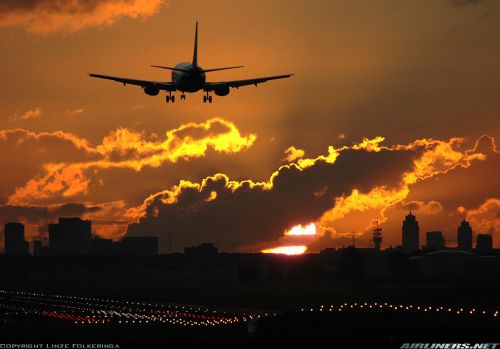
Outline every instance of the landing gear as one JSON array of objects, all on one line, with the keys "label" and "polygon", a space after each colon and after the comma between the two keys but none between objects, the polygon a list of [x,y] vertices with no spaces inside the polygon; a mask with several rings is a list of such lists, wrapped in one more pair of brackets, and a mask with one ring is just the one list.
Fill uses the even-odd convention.
[{"label": "landing gear", "polygon": [[181,95],[181,100],[185,100],[186,99],[186,95],[184,94]]},{"label": "landing gear", "polygon": [[169,91],[169,93],[166,97],[166,103],[171,103],[169,102],[175,103],[175,96],[172,95],[171,91]]},{"label": "landing gear", "polygon": [[203,98],[203,102],[205,103],[209,102],[210,103],[214,102],[213,101],[212,95],[211,97],[208,92],[207,93]]}]

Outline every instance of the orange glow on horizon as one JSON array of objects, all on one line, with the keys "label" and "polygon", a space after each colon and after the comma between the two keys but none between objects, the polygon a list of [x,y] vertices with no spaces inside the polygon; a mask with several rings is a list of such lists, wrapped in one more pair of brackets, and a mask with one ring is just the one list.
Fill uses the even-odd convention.
[{"label": "orange glow on horizon", "polygon": [[300,224],[285,232],[286,237],[287,236],[315,236],[317,233],[316,225],[313,223],[308,224],[310,225],[304,226]]},{"label": "orange glow on horizon", "polygon": [[262,250],[261,252],[265,254],[277,254],[290,256],[301,255],[305,253],[308,247],[304,246],[281,246],[283,247],[279,247],[271,249]]}]

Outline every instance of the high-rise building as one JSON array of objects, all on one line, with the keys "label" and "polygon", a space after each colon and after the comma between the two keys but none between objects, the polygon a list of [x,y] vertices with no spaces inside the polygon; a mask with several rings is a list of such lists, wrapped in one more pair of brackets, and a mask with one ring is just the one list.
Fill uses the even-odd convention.
[{"label": "high-rise building", "polygon": [[493,248],[493,240],[491,235],[487,234],[478,234],[477,237],[477,241],[476,250],[479,252],[488,252],[492,250]]},{"label": "high-rise building", "polygon": [[13,255],[22,255],[29,254],[29,243],[25,241],[24,232],[24,225],[20,223],[6,223],[4,226],[4,236],[5,234],[4,243],[5,253]]},{"label": "high-rise building", "polygon": [[439,250],[444,248],[445,244],[443,234],[441,231],[433,231],[431,232],[427,232],[426,237],[426,248],[429,249],[435,249]]},{"label": "high-rise building", "polygon": [[56,224],[49,224],[49,241],[50,253],[55,255],[68,254],[87,254],[90,252],[91,236],[91,222],[86,220],[82,220],[79,218],[59,218],[59,222]]},{"label": "high-rise building", "polygon": [[402,244],[403,250],[408,251],[406,252],[411,252],[419,250],[419,226],[415,216],[411,212],[406,216],[402,226]]},{"label": "high-rise building", "polygon": [[472,250],[472,229],[469,222],[468,222],[464,219],[461,223],[457,230],[457,235],[458,249],[465,250]]}]

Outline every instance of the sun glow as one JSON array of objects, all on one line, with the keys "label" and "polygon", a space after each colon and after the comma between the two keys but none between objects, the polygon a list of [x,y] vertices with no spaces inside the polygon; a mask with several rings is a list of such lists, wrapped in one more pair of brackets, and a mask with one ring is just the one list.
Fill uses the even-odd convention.
[{"label": "sun glow", "polygon": [[316,225],[312,223],[306,226],[304,226],[300,225],[300,224],[285,232],[286,237],[287,236],[314,236],[317,234]]},{"label": "sun glow", "polygon": [[281,247],[276,248],[263,250],[262,253],[267,254],[278,254],[285,255],[289,256],[300,255],[304,254],[306,252],[307,248],[306,246],[285,246]]}]

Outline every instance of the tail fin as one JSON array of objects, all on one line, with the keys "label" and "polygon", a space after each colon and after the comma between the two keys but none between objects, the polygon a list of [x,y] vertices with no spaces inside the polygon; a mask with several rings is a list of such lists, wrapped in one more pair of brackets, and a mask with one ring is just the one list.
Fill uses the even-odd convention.
[{"label": "tail fin", "polygon": [[198,22],[196,22],[195,40],[194,49],[193,60],[192,64],[193,66],[197,66],[198,64]]}]

